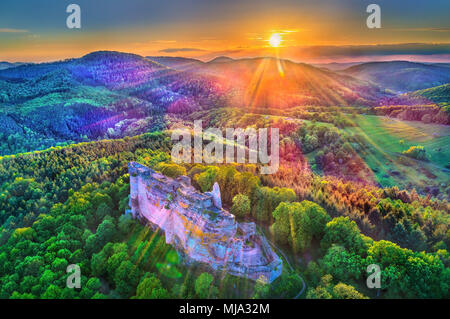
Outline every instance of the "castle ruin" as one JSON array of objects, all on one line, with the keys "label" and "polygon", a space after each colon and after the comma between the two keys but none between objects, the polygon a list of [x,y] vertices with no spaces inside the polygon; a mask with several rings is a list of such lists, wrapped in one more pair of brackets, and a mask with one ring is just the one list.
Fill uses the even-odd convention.
[{"label": "castle ruin", "polygon": [[153,226],[159,228],[165,232],[166,243],[174,245],[177,250],[187,263],[194,262],[206,263],[214,269],[254,280],[263,280],[267,282],[271,282],[282,274],[282,261],[273,251],[264,236],[257,233],[255,223],[237,223],[234,216],[222,208],[220,192],[218,185],[214,185],[212,192],[200,193],[192,185],[189,177],[183,176],[173,179],[160,174],[147,167],[132,161],[129,165],[130,185],[130,213],[136,218],[149,222]]}]

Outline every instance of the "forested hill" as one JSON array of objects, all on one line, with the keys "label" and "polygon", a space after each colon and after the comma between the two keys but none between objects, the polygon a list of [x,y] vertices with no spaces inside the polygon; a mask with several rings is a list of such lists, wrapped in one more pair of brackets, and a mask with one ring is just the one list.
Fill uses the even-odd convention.
[{"label": "forested hill", "polygon": [[161,64],[176,70],[182,71],[189,70],[194,70],[204,64],[205,63],[201,61],[196,59],[180,57],[160,56],[148,56],[147,58],[150,60]]},{"label": "forested hill", "polygon": [[12,154],[101,138],[117,138],[134,135],[165,128],[164,113],[190,114],[196,111],[222,107],[260,107],[277,109],[301,105],[374,105],[379,97],[384,96],[383,90],[366,82],[311,66],[273,59],[215,60],[205,63],[199,61],[165,57],[147,58],[134,54],[106,51],[89,53],[82,57],[55,62],[15,66],[0,71],[0,154]]},{"label": "forested hill", "polygon": [[445,84],[450,82],[450,68],[445,64],[429,64],[405,61],[388,61],[384,62],[374,62],[364,63],[349,67],[341,72],[363,80],[370,81],[376,84],[399,93],[403,93],[428,88]]},{"label": "forested hill", "polygon": [[[274,110],[282,110],[299,106],[371,107],[393,96],[384,89],[393,80],[402,81],[395,76],[387,80],[386,85],[377,80],[375,85],[349,75],[371,74],[373,66],[363,64],[347,70],[345,74],[322,69],[309,65],[271,58],[233,59],[216,59],[206,63],[191,59],[160,57],[147,58],[134,54],[106,51],[99,51],[77,58],[50,63],[18,65],[0,71],[0,155],[13,154],[84,141],[106,138],[120,138],[168,128],[165,114],[174,114],[181,117],[200,111],[228,107]],[[433,75],[441,76],[431,83],[438,83],[448,75],[450,68],[431,65],[419,66],[433,71]],[[377,74],[390,74],[391,64],[376,64]],[[407,69],[401,64],[400,73]]]},{"label": "forested hill", "polygon": [[354,105],[365,106],[375,105],[377,100],[386,95],[382,86],[377,86],[350,76],[315,67],[304,63],[297,63],[287,60],[268,57],[233,59],[221,57],[199,66],[197,73],[218,76],[223,81],[233,79],[233,88],[237,89],[241,94],[237,94],[236,99],[241,103],[255,107],[262,107],[282,109],[303,105],[344,106]]},{"label": "forested hill", "polygon": [[408,92],[408,96],[422,98],[429,101],[439,104],[443,106],[446,106],[450,104],[450,83],[426,89],[416,91],[409,93]]},{"label": "forested hill", "polygon": [[168,110],[175,109],[210,107],[220,105],[220,97],[227,93],[210,77],[181,73],[137,55],[114,52],[94,52],[81,58],[57,62],[21,66],[0,71],[0,154],[12,154],[46,148],[52,146],[103,138],[117,138],[139,134],[164,128],[163,116]]},{"label": "forested hill", "polygon": [[9,62],[4,61],[0,62],[0,70],[8,69],[9,68],[13,68],[22,65],[27,64],[29,63],[15,62],[13,63]]}]

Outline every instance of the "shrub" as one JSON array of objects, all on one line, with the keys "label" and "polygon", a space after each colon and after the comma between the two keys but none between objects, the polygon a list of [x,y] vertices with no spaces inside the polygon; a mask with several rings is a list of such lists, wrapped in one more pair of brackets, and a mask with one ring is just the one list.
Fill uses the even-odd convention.
[{"label": "shrub", "polygon": [[428,159],[426,152],[426,151],[423,146],[412,146],[407,150],[402,152],[402,154],[415,159],[420,160],[427,161]]},{"label": "shrub", "polygon": [[219,168],[215,167],[209,167],[208,169],[200,174],[194,176],[194,179],[200,187],[202,192],[212,191],[211,190],[216,180],[217,175],[219,171]]},{"label": "shrub", "polygon": [[250,201],[248,197],[245,195],[239,194],[233,197],[233,204],[231,209],[231,213],[237,217],[238,217],[242,218],[247,216],[250,212]]},{"label": "shrub", "polygon": [[159,163],[157,167],[157,169],[161,171],[161,173],[169,177],[174,178],[179,177],[177,176],[187,175],[186,169],[183,167],[177,164],[171,163]]}]

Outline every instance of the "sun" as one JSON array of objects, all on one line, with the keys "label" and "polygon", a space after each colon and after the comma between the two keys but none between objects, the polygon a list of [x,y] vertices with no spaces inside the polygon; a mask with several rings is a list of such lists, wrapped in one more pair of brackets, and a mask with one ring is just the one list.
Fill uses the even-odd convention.
[{"label": "sun", "polygon": [[269,40],[269,44],[273,47],[279,47],[282,41],[282,38],[280,34],[279,33],[276,33],[272,34]]}]

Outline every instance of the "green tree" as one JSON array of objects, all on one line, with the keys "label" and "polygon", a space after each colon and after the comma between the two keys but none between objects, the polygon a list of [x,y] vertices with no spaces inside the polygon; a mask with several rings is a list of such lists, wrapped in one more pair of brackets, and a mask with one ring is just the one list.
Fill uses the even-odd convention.
[{"label": "green tree", "polygon": [[231,209],[231,213],[237,217],[242,218],[246,217],[249,215],[250,211],[250,201],[248,197],[245,195],[239,194],[233,197],[233,205]]},{"label": "green tree", "polygon": [[353,286],[342,283],[339,283],[333,287],[333,294],[335,298],[340,299],[370,299],[356,290]]},{"label": "green tree", "polygon": [[281,202],[293,202],[296,198],[296,194],[292,189],[288,188],[282,188],[276,187],[272,188],[268,187],[260,187],[256,189],[255,195],[256,199],[256,203],[254,211],[256,219],[262,222],[270,222],[272,218],[272,213],[277,207]]},{"label": "green tree", "polygon": [[358,227],[355,222],[346,217],[343,216],[335,218],[326,224],[324,237],[321,242],[321,245],[324,250],[327,250],[334,244],[342,246],[348,251],[360,255],[364,255],[367,251],[367,245],[364,240],[360,232]]},{"label": "green tree", "polygon": [[43,299],[57,299],[61,298],[62,293],[62,289],[61,288],[57,286],[52,284],[47,288],[45,292],[42,296]]},{"label": "green tree", "polygon": [[96,219],[99,221],[103,220],[106,216],[111,216],[112,212],[112,209],[107,204],[103,202],[97,208],[95,214]]},{"label": "green tree", "polygon": [[402,154],[406,155],[415,159],[426,161],[428,160],[428,157],[425,149],[423,146],[417,145],[419,146],[412,146],[407,150],[402,152]]},{"label": "green tree", "polygon": [[208,167],[205,171],[199,174],[194,176],[194,179],[200,187],[201,191],[204,192],[211,191],[213,186],[216,181],[216,178],[219,172],[219,168],[212,166],[213,167]]},{"label": "green tree", "polygon": [[284,202],[280,203],[273,213],[273,216],[275,221],[272,228],[276,240],[284,244],[288,244],[293,248],[295,252],[300,252],[309,247],[313,238],[320,240],[323,234],[326,225],[330,218],[323,208],[313,202],[307,201],[303,201],[301,202],[288,203]]},{"label": "green tree", "polygon": [[116,270],[114,274],[114,281],[116,285],[116,288],[120,295],[124,297],[130,297],[134,292],[139,282],[140,272],[138,268],[128,260],[124,260]]},{"label": "green tree", "polygon": [[163,288],[159,279],[153,274],[147,274],[142,280],[139,284],[136,290],[136,294],[135,299],[165,299],[170,297],[170,296],[166,289]]},{"label": "green tree", "polygon": [[352,279],[359,280],[364,269],[364,263],[362,257],[356,254],[347,252],[344,247],[334,245],[328,249],[327,253],[322,260],[323,270],[327,273],[331,274],[335,279],[342,281],[348,281]]},{"label": "green tree", "polygon": [[89,278],[85,284],[83,285],[80,293],[80,297],[85,299],[89,299],[91,298],[99,292],[101,285],[101,281],[97,278]]},{"label": "green tree", "polygon": [[163,174],[169,177],[174,178],[187,175],[186,169],[184,167],[174,163],[162,163],[164,162],[157,164],[157,169]]},{"label": "green tree", "polygon": [[196,279],[195,284],[195,292],[198,298],[204,299],[209,298],[215,298],[218,294],[218,289],[213,284],[214,279],[213,276],[208,273],[203,273]]}]

